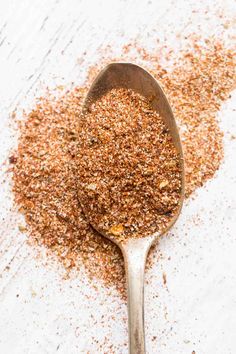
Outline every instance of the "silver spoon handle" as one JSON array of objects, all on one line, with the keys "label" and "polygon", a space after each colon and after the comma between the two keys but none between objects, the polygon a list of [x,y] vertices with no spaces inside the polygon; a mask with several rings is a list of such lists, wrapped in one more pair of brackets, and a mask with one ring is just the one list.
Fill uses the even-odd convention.
[{"label": "silver spoon handle", "polygon": [[128,291],[128,309],[129,331],[129,354],[145,354],[145,340],[144,317],[144,280],[145,266],[147,254],[150,247],[150,241],[147,243],[143,243],[142,248],[138,241],[137,248],[135,244],[127,246],[123,251],[125,262],[126,275]]}]

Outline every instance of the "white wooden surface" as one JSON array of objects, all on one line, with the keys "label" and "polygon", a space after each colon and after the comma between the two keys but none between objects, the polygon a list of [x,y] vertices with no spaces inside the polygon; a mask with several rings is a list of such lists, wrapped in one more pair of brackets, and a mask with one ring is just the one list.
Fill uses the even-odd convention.
[{"label": "white wooden surface", "polygon": [[[94,289],[82,273],[74,275],[71,279],[63,280],[63,271],[56,262],[48,265],[41,255],[37,258],[34,250],[27,246],[24,235],[19,233],[18,224],[23,220],[11,210],[12,198],[3,163],[16,142],[17,131],[9,127],[10,113],[17,107],[27,107],[46,85],[52,87],[60,83],[81,82],[85,79],[87,66],[99,58],[98,48],[110,44],[118,51],[120,46],[135,37],[148,46],[158,37],[167,38],[171,46],[175,47],[175,33],[187,34],[193,31],[205,34],[222,34],[227,40],[229,33],[234,31],[235,4],[233,0],[221,1],[162,1],[132,0],[128,1],[82,0],[0,0],[0,155],[1,167],[0,246],[0,354],[51,353],[127,353],[127,323],[126,306],[114,289],[106,290],[98,283],[98,290]],[[186,204],[181,218],[171,234],[162,239],[156,253],[158,259],[152,269],[147,272],[146,303],[147,351],[154,354],[191,354],[194,349],[197,354],[234,354],[236,350],[236,233],[236,177],[236,141],[230,139],[230,132],[236,135],[235,108],[236,96],[235,92],[219,113],[222,128],[225,133],[225,160],[216,178],[196,193],[195,198]],[[167,275],[167,288],[162,283],[163,270]],[[84,52],[88,52],[82,66],[79,59]],[[225,26],[225,16],[230,24]],[[227,34],[221,33],[227,26]],[[113,351],[109,348],[113,343]],[[224,12],[223,18],[218,17]]]}]

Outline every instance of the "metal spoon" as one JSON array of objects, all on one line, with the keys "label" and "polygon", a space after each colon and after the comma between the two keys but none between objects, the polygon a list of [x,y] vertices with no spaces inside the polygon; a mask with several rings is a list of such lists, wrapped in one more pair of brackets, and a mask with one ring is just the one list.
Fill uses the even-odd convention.
[{"label": "metal spoon", "polygon": [[[139,93],[150,101],[152,108],[158,112],[163,118],[172,136],[173,142],[180,157],[181,171],[182,171],[181,178],[182,186],[180,200],[177,212],[168,225],[163,233],[169,230],[176,221],[182,207],[184,196],[184,171],[183,154],[177,126],[170,106],[166,97],[163,91],[155,79],[149,73],[139,66],[129,63],[112,63],[107,66],[101,71],[92,84],[90,89],[85,99],[83,107],[83,113],[86,113],[92,103],[107,92],[114,88],[122,88],[131,89]],[[145,354],[144,315],[144,277],[146,258],[151,246],[152,246],[161,234],[157,233],[141,238],[129,238],[124,242],[118,242],[116,238],[110,234],[102,232],[94,225],[92,220],[89,220],[92,226],[106,237],[117,244],[120,248],[124,257],[126,274],[128,289],[128,307],[129,329],[129,350],[130,354]],[[82,206],[86,214],[86,206]]]}]

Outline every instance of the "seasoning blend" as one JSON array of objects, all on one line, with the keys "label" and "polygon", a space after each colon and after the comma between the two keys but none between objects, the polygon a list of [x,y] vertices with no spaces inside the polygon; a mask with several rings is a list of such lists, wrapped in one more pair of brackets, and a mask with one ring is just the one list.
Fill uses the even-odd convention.
[{"label": "seasoning blend", "polygon": [[89,111],[80,120],[78,127],[78,148],[76,157],[78,177],[78,196],[92,225],[96,225],[96,229],[112,235],[120,240],[129,237],[138,237],[151,235],[156,232],[161,233],[176,213],[181,195],[181,174],[180,157],[177,152],[170,133],[164,121],[157,112],[153,110],[147,99],[130,89],[119,88],[111,90],[90,106]]},{"label": "seasoning blend", "polygon": [[[107,287],[115,286],[121,294],[125,294],[124,267],[121,253],[116,245],[96,232],[89,224],[78,201],[76,153],[78,149],[78,136],[81,109],[87,87],[81,86],[58,95],[51,92],[38,99],[34,109],[24,114],[24,120],[20,126],[17,150],[10,157],[13,174],[13,191],[17,207],[25,216],[29,241],[44,246],[50,254],[56,255],[67,269],[84,266],[87,276],[99,278]],[[162,85],[168,98],[176,118],[183,146],[185,162],[185,188],[187,197],[214,176],[223,158],[223,148],[222,133],[219,126],[217,115],[223,102],[228,98],[236,83],[235,70],[235,53],[216,38],[204,38],[189,44],[189,49],[182,50],[177,58],[171,51],[166,61],[172,62],[172,67],[167,69],[160,64],[159,50],[150,53],[141,48],[137,48],[137,52],[129,54],[125,47],[122,57],[137,62],[143,61],[144,65]],[[131,43],[128,47],[133,50],[137,44]],[[99,70],[97,66],[93,71]]]}]

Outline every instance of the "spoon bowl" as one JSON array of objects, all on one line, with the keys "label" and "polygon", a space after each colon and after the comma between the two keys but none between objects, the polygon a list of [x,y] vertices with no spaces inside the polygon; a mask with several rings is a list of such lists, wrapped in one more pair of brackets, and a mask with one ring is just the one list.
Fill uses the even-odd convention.
[{"label": "spoon bowl", "polygon": [[[117,88],[131,89],[148,99],[153,110],[161,116],[169,130],[173,142],[180,159],[181,177],[181,192],[178,207],[175,214],[172,218],[163,232],[156,232],[147,236],[139,238],[129,238],[120,241],[113,235],[100,229],[89,219],[90,225],[105,237],[116,243],[121,250],[125,261],[126,276],[127,280],[128,296],[129,338],[129,350],[130,354],[145,354],[144,317],[144,278],[146,259],[151,246],[157,241],[160,235],[168,231],[176,221],[180,213],[184,198],[184,164],[182,147],[177,126],[169,103],[162,89],[156,80],[144,69],[136,65],[129,63],[111,63],[100,72],[92,84],[83,104],[82,111],[85,116],[93,103],[112,89]],[[86,206],[81,202],[82,207],[86,216]]]}]

